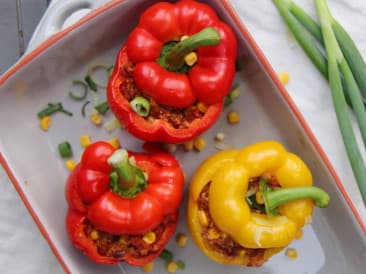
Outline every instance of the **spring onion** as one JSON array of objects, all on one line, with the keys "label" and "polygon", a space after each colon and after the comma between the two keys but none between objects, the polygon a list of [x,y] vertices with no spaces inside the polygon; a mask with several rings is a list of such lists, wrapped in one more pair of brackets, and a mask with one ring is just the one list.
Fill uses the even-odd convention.
[{"label": "spring onion", "polygon": [[56,102],[58,103],[48,103],[46,107],[39,112],[37,114],[40,119],[41,119],[46,116],[49,116],[57,112],[62,112],[69,116],[70,116],[74,115],[69,111],[64,109],[64,108],[61,102]]},{"label": "spring onion", "polygon": [[62,156],[60,157],[66,158],[71,157],[73,155],[72,148],[69,142],[68,141],[64,141],[66,142],[63,142],[59,144],[58,143],[58,148],[59,154]]},{"label": "spring onion", "polygon": [[184,269],[186,268],[186,265],[184,261],[180,260],[177,261],[178,268],[183,270]]},{"label": "spring onion", "polygon": [[227,96],[225,96],[224,102],[224,106],[226,107],[232,104],[232,103],[236,98],[240,96],[240,89],[239,85],[234,85]]},{"label": "spring onion", "polygon": [[[335,111],[342,136],[349,160],[364,203],[366,204],[366,185],[364,181],[366,177],[366,168],[356,138],[347,107],[346,96],[348,97],[354,111],[364,144],[366,144],[366,112],[363,103],[362,91],[365,98],[366,82],[366,77],[365,64],[356,46],[350,37],[337,21],[333,18],[327,5],[326,0],[314,0],[320,21],[320,25],[318,29],[316,22],[311,19],[302,9],[297,6],[290,0],[273,0],[276,6],[295,37],[306,53],[323,75],[328,79]],[[321,55],[322,51],[319,45],[325,47],[325,56]],[[317,41],[317,43],[314,42],[314,36]],[[321,37],[318,35],[320,30]]]},{"label": "spring onion", "polygon": [[95,64],[94,64],[89,67],[87,75],[86,74],[85,80],[88,84],[90,89],[94,91],[97,91],[100,86],[100,88],[104,88],[106,87],[106,83],[99,83],[93,78],[95,78],[94,75],[97,70],[101,69],[105,70],[107,78],[108,79],[111,74],[112,70],[113,72],[113,67],[108,67],[105,65],[101,63],[97,63]]},{"label": "spring onion", "polygon": [[69,97],[75,100],[80,101],[85,99],[87,95],[88,91],[88,85],[84,82],[80,80],[75,80],[71,83],[75,86],[81,86],[83,89],[82,93],[80,95],[76,94],[72,91],[70,90],[68,94],[69,94]]},{"label": "spring onion", "polygon": [[166,249],[165,249],[160,253],[159,258],[160,258],[165,261],[168,262],[172,261],[174,256],[172,252],[170,250]]},{"label": "spring onion", "polygon": [[83,105],[81,109],[81,114],[84,118],[86,115],[86,109],[87,105],[91,102],[90,101],[86,101]]},{"label": "spring onion", "polygon": [[[365,64],[362,56],[360,52],[352,39],[342,26],[332,17],[332,28],[344,56],[348,63],[361,90],[364,103],[366,100],[366,72],[364,68]],[[322,45],[324,44],[322,35],[320,27],[317,23],[298,6],[292,1],[289,5],[289,9],[296,18],[305,28],[308,31],[315,37],[318,42]]]},{"label": "spring onion", "polygon": [[104,125],[104,127],[107,132],[111,132],[117,128],[120,128],[121,126],[120,122],[115,118],[114,118],[111,120],[107,121]]},{"label": "spring onion", "polygon": [[108,77],[109,76],[111,76],[113,72],[114,68],[114,66],[111,66],[107,68]]},{"label": "spring onion", "polygon": [[143,117],[147,117],[149,115],[151,106],[150,105],[149,101],[146,98],[142,97],[135,97],[130,103],[131,106],[133,110],[141,116]]},{"label": "spring onion", "polygon": [[109,106],[107,102],[103,102],[99,104],[94,107],[98,112],[98,113],[103,115],[109,110]]}]

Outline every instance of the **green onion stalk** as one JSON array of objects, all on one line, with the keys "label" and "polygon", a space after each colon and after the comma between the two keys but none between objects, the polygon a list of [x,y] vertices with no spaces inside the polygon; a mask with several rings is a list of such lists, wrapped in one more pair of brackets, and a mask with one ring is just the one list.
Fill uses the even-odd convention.
[{"label": "green onion stalk", "polygon": [[[300,8],[294,4],[291,0],[274,0],[274,3],[297,40],[306,53],[322,74],[325,75],[329,82],[334,106],[339,126],[350,163],[362,197],[366,205],[366,168],[356,138],[347,107],[346,96],[347,95],[354,111],[364,144],[366,144],[366,111],[363,103],[366,93],[366,74],[364,62],[356,46],[350,37],[337,21],[333,18],[328,8],[326,0],[314,0],[320,21],[320,26]],[[324,46],[325,54],[322,58],[321,46]]]},{"label": "green onion stalk", "polygon": [[[302,48],[322,74],[328,79],[330,86],[332,98],[339,126],[350,163],[364,202],[366,205],[366,185],[364,181],[366,177],[366,168],[356,138],[349,114],[345,95],[348,96],[353,108],[362,137],[365,146],[366,143],[366,112],[363,102],[366,92],[366,77],[365,64],[356,46],[348,34],[342,27],[332,16],[329,10],[326,0],[314,0],[320,21],[320,26],[298,6],[290,0],[274,0],[274,2],[284,20],[287,24]],[[324,47],[325,55],[323,55],[321,47]]]}]

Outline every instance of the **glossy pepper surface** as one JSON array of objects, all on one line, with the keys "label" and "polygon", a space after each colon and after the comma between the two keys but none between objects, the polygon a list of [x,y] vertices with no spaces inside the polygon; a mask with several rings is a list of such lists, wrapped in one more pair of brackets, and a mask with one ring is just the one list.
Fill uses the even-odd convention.
[{"label": "glossy pepper surface", "polygon": [[[141,15],[138,25],[130,34],[125,45],[121,48],[115,64],[115,68],[108,87],[108,101],[115,115],[130,133],[141,139],[148,141],[162,141],[168,143],[180,143],[191,139],[203,132],[215,122],[222,111],[224,98],[230,91],[235,74],[235,66],[237,47],[235,35],[229,26],[220,20],[212,8],[205,4],[190,0],[182,0],[175,3],[161,2],[151,6]],[[203,116],[195,120],[186,128],[176,128],[163,119],[156,119],[152,121],[141,116],[132,109],[129,101],[121,94],[121,86],[127,78],[122,71],[128,63],[133,64],[133,71],[132,75],[134,83],[146,98],[151,98],[159,105],[172,108],[192,108],[197,101],[207,105],[207,110]],[[198,60],[188,67],[184,60],[187,55],[194,52]]]},{"label": "glossy pepper surface", "polygon": [[[66,198],[70,208],[67,215],[66,223],[68,232],[72,242],[93,260],[99,263],[111,264],[123,261],[133,265],[143,265],[158,256],[174,231],[176,227],[179,206],[183,195],[184,176],[179,164],[174,157],[166,153],[136,153],[114,148],[106,142],[97,142],[88,146],[85,150],[80,161],[70,175],[66,185]],[[85,233],[86,222],[90,223],[96,230],[116,236],[142,235],[153,230],[164,222],[168,217],[168,220],[155,244],[154,251],[145,256],[135,256],[126,251],[115,256],[106,256],[100,253],[96,242]]]},{"label": "glossy pepper surface", "polygon": [[[187,222],[191,234],[198,247],[209,257],[217,262],[231,264],[252,265],[251,259],[245,252],[249,249],[265,249],[260,263],[262,263],[293,241],[303,226],[311,222],[314,201],[317,206],[324,207],[329,204],[329,196],[322,190],[312,186],[312,174],[304,162],[296,155],[287,151],[280,143],[273,141],[264,141],[249,146],[240,150],[232,150],[222,151],[205,160],[197,170],[191,182],[189,194]],[[209,214],[217,227],[224,235],[228,235],[239,245],[245,248],[242,254],[234,257],[226,256],[221,252],[213,247],[202,237],[204,228],[198,203],[201,192],[208,183],[210,183],[208,193]],[[263,197],[264,207],[262,211],[254,210],[248,201],[249,195],[254,195],[256,191]],[[254,192],[249,186],[251,180],[258,180]],[[275,187],[269,187],[268,180],[276,181]]]}]

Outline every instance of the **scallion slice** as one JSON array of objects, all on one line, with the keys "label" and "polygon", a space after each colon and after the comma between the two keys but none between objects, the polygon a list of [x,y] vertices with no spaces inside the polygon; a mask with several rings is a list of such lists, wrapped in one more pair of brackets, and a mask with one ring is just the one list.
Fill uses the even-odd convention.
[{"label": "scallion slice", "polygon": [[98,113],[103,115],[109,110],[109,106],[107,102],[103,102],[99,104],[94,107],[98,112]]},{"label": "scallion slice", "polygon": [[143,117],[147,117],[149,115],[151,106],[149,102],[146,98],[142,97],[135,97],[130,103],[131,106],[133,110],[141,116]]},{"label": "scallion slice", "polygon": [[73,116],[72,112],[69,111],[64,109],[62,103],[60,102],[56,102],[58,103],[48,103],[46,107],[37,113],[38,117],[41,119],[46,116],[49,116],[57,112],[62,112],[69,116]]},{"label": "scallion slice", "polygon": [[59,154],[62,156],[60,157],[66,158],[71,157],[73,155],[72,148],[69,142],[68,141],[64,141],[66,142],[63,142],[59,144],[58,143],[58,148]]},{"label": "scallion slice", "polygon": [[87,95],[88,91],[88,85],[84,82],[80,80],[75,80],[71,83],[75,86],[81,86],[83,88],[83,92],[79,95],[74,93],[74,92],[70,90],[68,94],[69,94],[69,97],[75,100],[80,101],[85,99]]}]

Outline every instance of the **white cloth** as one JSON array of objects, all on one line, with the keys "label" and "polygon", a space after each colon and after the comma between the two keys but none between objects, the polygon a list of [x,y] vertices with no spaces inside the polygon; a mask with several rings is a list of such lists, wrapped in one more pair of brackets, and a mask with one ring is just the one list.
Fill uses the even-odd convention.
[{"label": "white cloth", "polygon": [[[272,2],[267,0],[232,0],[244,23],[274,68],[278,72],[284,71],[290,75],[290,80],[286,87],[288,91],[302,113],[329,158],[364,220],[366,219],[366,212],[356,185],[355,185],[349,165],[337,125],[330,96],[329,87],[327,83],[313,66],[290,34]],[[0,270],[1,274],[10,273],[25,273],[29,274],[50,273],[63,273],[62,269],[49,248],[13,187],[1,169],[0,174],[0,187],[1,191],[0,206]],[[350,34],[360,49],[362,54],[366,54],[366,0],[333,0],[328,3],[332,13]],[[295,0],[295,2],[316,18],[316,12],[313,1],[305,0]]]}]

